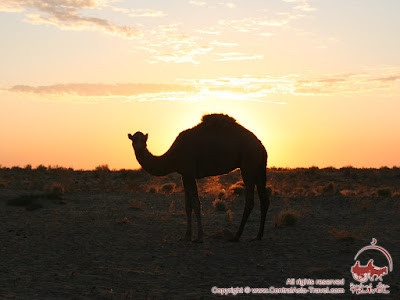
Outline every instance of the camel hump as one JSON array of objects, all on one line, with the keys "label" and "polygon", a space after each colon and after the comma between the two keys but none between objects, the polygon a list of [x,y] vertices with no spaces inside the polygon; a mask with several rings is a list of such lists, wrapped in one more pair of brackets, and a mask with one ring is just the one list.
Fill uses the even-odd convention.
[{"label": "camel hump", "polygon": [[227,124],[225,125],[232,124],[236,124],[236,120],[233,118],[227,115],[223,114],[206,114],[208,115],[203,115],[202,120],[203,123],[209,125],[222,125]]}]

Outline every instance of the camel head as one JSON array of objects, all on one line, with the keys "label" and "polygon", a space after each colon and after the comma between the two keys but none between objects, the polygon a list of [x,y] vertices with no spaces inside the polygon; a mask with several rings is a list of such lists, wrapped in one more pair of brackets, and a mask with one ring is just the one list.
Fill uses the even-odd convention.
[{"label": "camel head", "polygon": [[132,139],[132,144],[135,150],[138,149],[145,149],[147,146],[146,141],[147,143],[148,134],[145,135],[141,132],[136,132],[134,135],[128,134],[128,137],[131,141]]}]

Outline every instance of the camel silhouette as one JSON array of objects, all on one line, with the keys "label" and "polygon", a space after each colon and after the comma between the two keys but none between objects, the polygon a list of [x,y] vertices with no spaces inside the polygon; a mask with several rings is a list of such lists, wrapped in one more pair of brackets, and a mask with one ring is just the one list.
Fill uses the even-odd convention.
[{"label": "camel silhouette", "polygon": [[175,172],[179,173],[182,177],[185,194],[185,209],[187,217],[187,228],[184,240],[190,241],[192,237],[192,210],[197,218],[198,234],[197,239],[193,242],[203,242],[203,232],[201,220],[201,206],[198,195],[196,179],[212,176],[226,174],[240,167],[245,189],[245,206],[241,222],[238,230],[232,241],[238,241],[242,233],[248,218],[254,206],[254,187],[256,186],[260,201],[260,207],[261,213],[259,229],[256,240],[262,240],[266,215],[269,205],[269,195],[266,189],[266,176],[267,152],[259,139],[251,132],[236,122],[235,118],[222,114],[210,114],[202,116],[202,122],[192,128],[181,132],[167,152],[160,156],[155,156],[150,153],[146,144],[149,135],[137,131],[134,135],[128,134],[128,138],[132,140],[132,144],[137,160],[144,170],[154,176],[163,176]]}]

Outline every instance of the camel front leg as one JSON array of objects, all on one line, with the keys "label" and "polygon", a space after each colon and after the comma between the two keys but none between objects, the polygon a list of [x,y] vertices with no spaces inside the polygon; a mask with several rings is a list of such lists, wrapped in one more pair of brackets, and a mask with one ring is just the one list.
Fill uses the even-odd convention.
[{"label": "camel front leg", "polygon": [[187,228],[186,233],[183,239],[181,240],[187,241],[191,241],[192,235],[192,206],[190,197],[189,197],[187,192],[185,190],[185,208],[187,219]]},{"label": "camel front leg", "polygon": [[[190,236],[191,234],[191,213],[193,208],[197,221],[198,235],[196,240],[193,242],[203,242],[203,232],[201,218],[201,207],[198,195],[197,186],[195,178],[191,177],[183,176],[183,183],[185,192],[187,209],[186,210],[187,217],[188,223],[188,231],[190,227]],[[191,206],[190,213],[188,207],[190,203]]]}]

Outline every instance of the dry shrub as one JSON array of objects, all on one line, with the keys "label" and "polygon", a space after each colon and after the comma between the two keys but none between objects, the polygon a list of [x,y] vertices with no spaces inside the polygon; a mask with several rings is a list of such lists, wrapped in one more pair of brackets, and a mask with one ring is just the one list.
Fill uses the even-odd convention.
[{"label": "dry shrub", "polygon": [[54,199],[58,199],[62,198],[63,194],[65,193],[65,189],[63,185],[59,183],[54,182],[49,185],[45,187],[45,189],[47,192],[47,198]]},{"label": "dry shrub", "polygon": [[292,193],[292,195],[304,195],[305,193],[305,189],[302,187],[298,187],[294,189]]},{"label": "dry shrub", "polygon": [[101,165],[96,167],[94,171],[94,176],[99,179],[100,186],[105,189],[107,189],[108,185],[108,177],[110,172],[111,172],[107,164],[103,165]]},{"label": "dry shrub", "polygon": [[133,199],[129,201],[129,205],[128,208],[135,210],[144,210],[146,209],[146,205],[145,203],[140,201],[136,199]]},{"label": "dry shrub", "polygon": [[222,189],[222,191],[220,191],[217,197],[219,197],[217,198],[221,200],[227,198],[227,194],[225,190],[226,189]]},{"label": "dry shrub", "polygon": [[224,220],[226,221],[224,222],[231,224],[233,221],[233,213],[230,209],[226,212],[225,216]]},{"label": "dry shrub", "polygon": [[169,206],[169,213],[178,214],[183,214],[184,212],[184,207],[182,201],[178,200],[172,200]]},{"label": "dry shrub", "polygon": [[291,210],[284,210],[283,212],[282,210],[278,216],[273,219],[275,219],[274,222],[275,227],[281,227],[290,226],[294,226],[297,222],[300,217],[300,215],[298,212]]},{"label": "dry shrub", "polygon": [[227,211],[226,210],[226,206],[225,201],[219,199],[215,199],[212,204],[216,211],[221,212]]},{"label": "dry shrub", "polygon": [[37,202],[35,201],[41,198],[41,195],[37,194],[27,194],[29,195],[24,195],[20,196],[10,199],[7,201],[7,205],[14,206],[27,206]]},{"label": "dry shrub", "polygon": [[14,206],[24,206],[28,211],[32,211],[43,207],[43,206],[40,202],[41,199],[45,196],[41,194],[27,194],[29,195],[24,195],[16,197],[7,201],[7,205]]},{"label": "dry shrub", "polygon": [[160,188],[160,192],[165,193],[172,193],[174,191],[175,187],[175,183],[167,183],[163,184]]},{"label": "dry shrub", "polygon": [[305,195],[307,197],[314,197],[318,195],[318,194],[315,190],[311,189],[307,191]]},{"label": "dry shrub", "polygon": [[120,224],[118,225],[125,224],[131,224],[132,222],[126,217],[125,217],[121,219],[116,219],[116,224]]},{"label": "dry shrub", "polygon": [[229,190],[230,190],[232,194],[237,195],[239,196],[243,194],[245,190],[244,183],[241,181],[238,182],[230,186]]},{"label": "dry shrub", "polygon": [[329,182],[329,183],[322,187],[322,192],[324,195],[331,194],[335,194],[336,192],[336,184],[333,182]]},{"label": "dry shrub", "polygon": [[346,197],[354,197],[356,196],[356,192],[352,190],[341,190],[340,193]]},{"label": "dry shrub", "polygon": [[386,198],[390,198],[392,195],[392,190],[389,188],[382,188],[377,190],[377,195],[380,197]]},{"label": "dry shrub", "polygon": [[156,187],[152,186],[148,187],[148,192],[153,194],[157,192],[157,191]]},{"label": "dry shrub", "polygon": [[110,172],[110,170],[107,164],[103,164],[105,165],[100,165],[95,168],[95,172],[98,174],[102,173],[106,173]]},{"label": "dry shrub", "polygon": [[202,180],[199,186],[199,190],[200,190],[202,194],[207,195],[207,197],[210,197],[222,199],[223,196],[224,198],[225,191],[222,185],[219,181],[219,177],[210,177]]},{"label": "dry shrub", "polygon": [[370,209],[373,203],[371,199],[369,198],[362,198],[356,197],[351,199],[351,202],[354,207],[359,210],[365,210]]},{"label": "dry shrub", "polygon": [[333,228],[329,230],[329,234],[335,239],[341,241],[348,241],[352,242],[358,239],[359,238],[357,235],[346,230],[341,230],[334,228]]},{"label": "dry shrub", "polygon": [[228,229],[223,229],[223,230],[210,234],[209,237],[215,239],[220,239],[229,240],[234,238],[234,233],[232,232]]},{"label": "dry shrub", "polygon": [[320,195],[332,195],[336,193],[336,184],[334,182],[330,182],[322,186],[320,186],[316,188],[316,192]]}]

